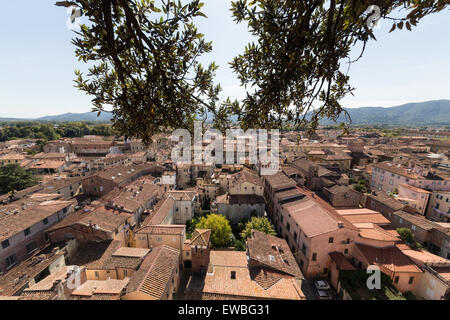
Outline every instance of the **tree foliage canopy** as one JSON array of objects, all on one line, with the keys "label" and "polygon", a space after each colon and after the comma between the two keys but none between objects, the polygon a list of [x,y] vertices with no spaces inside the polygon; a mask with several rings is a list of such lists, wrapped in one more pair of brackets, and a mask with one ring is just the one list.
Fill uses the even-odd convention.
[{"label": "tree foliage canopy", "polygon": [[401,239],[407,243],[412,244],[416,243],[415,242],[414,236],[409,228],[397,228],[396,230],[399,235],[400,235]]},{"label": "tree foliage canopy", "polygon": [[211,241],[214,247],[226,247],[230,241],[232,233],[230,225],[228,220],[222,215],[215,214],[211,214],[206,217],[202,217],[200,221],[196,226],[196,228],[201,229],[211,229]]},{"label": "tree foliage canopy", "polygon": [[30,187],[36,184],[37,180],[32,174],[21,167],[17,164],[9,164],[4,166],[0,166],[0,194],[5,194],[9,192],[19,191],[26,188]]},{"label": "tree foliage canopy", "polygon": [[21,138],[30,139],[40,139],[46,141],[55,140],[63,137],[66,138],[83,137],[84,135],[88,135],[111,136],[118,135],[118,132],[112,128],[111,124],[102,124],[82,122],[76,122],[58,123],[56,127],[54,124],[31,122],[22,121],[24,122],[5,123],[0,130],[0,142]]},{"label": "tree foliage canopy", "polygon": [[213,86],[213,78],[217,67],[213,62],[205,67],[197,61],[200,56],[212,50],[212,44],[204,39],[203,34],[199,33],[193,22],[193,18],[206,16],[200,11],[203,4],[198,0],[191,1],[187,4],[175,1],[161,1],[159,8],[151,0],[80,0],[76,2],[90,21],[89,25],[83,25],[72,43],[76,46],[76,56],[83,62],[94,64],[89,70],[87,77],[77,70],[76,86],[81,90],[93,96],[94,111],[105,111],[105,105],[111,105],[115,127],[128,136],[138,136],[148,143],[151,139],[151,135],[168,127],[177,128],[191,128],[195,119],[209,111],[225,121],[227,117],[216,112],[217,97],[221,86]]},{"label": "tree foliage canopy", "polygon": [[251,237],[251,234],[252,230],[256,230],[270,235],[276,235],[276,233],[274,229],[272,224],[270,222],[266,217],[254,217],[249,221],[247,222],[244,229],[241,233],[242,240],[246,240]]},{"label": "tree foliage canopy", "polygon": [[380,18],[394,21],[391,31],[404,28],[411,30],[425,16],[445,9],[449,4],[448,0],[279,0],[232,1],[232,13],[236,23],[245,23],[257,40],[247,45],[244,52],[236,57],[230,64],[248,93],[243,101],[219,100],[220,86],[212,83],[217,67],[213,62],[204,68],[198,61],[199,56],[212,51],[212,46],[195,27],[194,18],[206,16],[200,11],[203,5],[199,0],[174,1],[130,0],[75,0],[61,5],[77,5],[89,20],[73,40],[78,59],[91,65],[87,76],[76,70],[76,87],[93,97],[94,110],[101,112],[107,105],[112,108],[114,126],[123,134],[142,138],[146,142],[151,141],[151,136],[166,127],[177,128],[191,128],[196,117],[205,117],[207,111],[213,114],[215,127],[222,130],[230,125],[230,117],[235,113],[242,127],[279,128],[287,121],[314,132],[321,118],[326,117],[335,120],[345,111],[340,102],[342,98],[353,91],[348,73],[351,62],[351,49],[361,45],[363,53],[368,41],[375,39],[372,27],[378,17],[374,5],[378,9]]},{"label": "tree foliage canopy", "polygon": [[[395,27],[402,29],[404,24],[409,31],[425,15],[443,10],[449,3],[448,1],[408,0],[401,1],[383,0],[360,0],[356,1],[342,0],[306,0],[302,1],[290,0],[241,0],[232,2],[232,10],[236,23],[247,23],[249,30],[257,39],[255,43],[248,44],[243,53],[235,58],[231,65],[242,85],[248,87],[247,96],[237,110],[244,127],[259,125],[261,127],[281,127],[286,120],[314,132],[320,119],[325,117],[336,120],[341,113],[345,111],[339,101],[354,89],[349,82],[348,69],[351,63],[351,49],[359,44],[362,48],[362,55],[368,41],[376,39],[373,32],[373,23],[376,18],[374,6],[379,7],[379,18],[392,19]],[[390,14],[401,9],[401,18],[391,18]]]}]

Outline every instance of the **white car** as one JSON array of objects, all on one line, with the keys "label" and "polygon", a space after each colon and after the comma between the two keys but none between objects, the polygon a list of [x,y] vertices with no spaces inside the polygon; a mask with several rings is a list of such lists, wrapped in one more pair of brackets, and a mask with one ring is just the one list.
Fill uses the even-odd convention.
[{"label": "white car", "polygon": [[315,287],[319,290],[328,290],[330,289],[330,285],[325,281],[323,280],[319,280],[315,282]]},{"label": "white car", "polygon": [[317,290],[317,292],[319,299],[324,300],[328,300],[332,298],[329,292],[324,290]]}]

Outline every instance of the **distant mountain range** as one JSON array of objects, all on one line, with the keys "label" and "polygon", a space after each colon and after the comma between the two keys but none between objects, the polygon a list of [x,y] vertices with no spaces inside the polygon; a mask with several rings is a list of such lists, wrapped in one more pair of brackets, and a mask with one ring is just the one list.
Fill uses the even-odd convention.
[{"label": "distant mountain range", "polygon": [[[416,103],[410,103],[398,106],[383,108],[385,107],[373,107],[345,108],[350,116],[353,124],[375,124],[398,125],[419,125],[423,124],[430,125],[450,125],[450,100],[435,100]],[[38,118],[30,119],[0,118],[0,121],[18,121],[29,120],[55,122],[67,122],[90,121],[109,122],[113,116],[109,113],[101,113],[100,117],[97,117],[97,113],[93,112],[87,112],[85,113],[69,113],[53,116],[46,116]],[[323,125],[335,124],[332,120],[325,119],[320,122]],[[343,115],[336,122],[348,122]]]},{"label": "distant mountain range", "polygon": [[38,119],[36,119],[41,121],[60,122],[67,122],[72,121],[70,122],[79,121],[109,121],[112,119],[112,115],[113,114],[109,113],[102,112],[98,118],[96,112],[87,112],[85,113],[67,113],[59,115],[53,116],[45,116]]},{"label": "distant mountain range", "polygon": [[45,116],[38,118],[0,118],[0,121],[37,121],[60,122],[83,122],[87,121],[94,122],[96,121],[101,122],[106,122],[111,121],[112,117],[111,113],[102,112],[98,118],[96,112],[87,112],[85,113],[66,113],[58,115],[52,116]]},{"label": "distant mountain range", "polygon": [[[429,124],[450,125],[450,100],[436,100],[434,101],[430,101],[415,103],[410,103],[398,106],[390,107],[387,108],[379,107],[344,108],[349,114],[353,124],[376,124],[399,125],[412,125]],[[344,122],[349,123],[342,114],[337,121],[339,123]],[[327,119],[325,119],[320,122],[325,125],[330,124],[334,124],[334,122]]]}]

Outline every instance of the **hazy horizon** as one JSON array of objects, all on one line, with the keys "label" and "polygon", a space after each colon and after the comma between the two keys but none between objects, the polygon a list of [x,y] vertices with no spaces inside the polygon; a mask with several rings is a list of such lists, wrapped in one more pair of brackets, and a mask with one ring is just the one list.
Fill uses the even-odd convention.
[{"label": "hazy horizon", "polygon": [[[0,118],[38,118],[43,116],[69,113],[82,113],[91,111],[91,98],[73,87],[74,69],[86,70],[86,66],[75,58],[74,47],[70,42],[74,34],[66,25],[67,17],[66,9],[54,6],[54,0],[37,1],[25,0],[21,2],[6,2],[0,14],[0,22],[9,28],[0,28],[0,35],[5,45],[0,52],[0,87]],[[406,30],[387,33],[391,27],[391,21],[381,21],[380,26],[375,29],[375,34],[378,40],[368,43],[365,54],[361,60],[353,65],[350,71],[350,84],[356,88],[354,97],[350,95],[341,101],[345,108],[381,106],[390,107],[410,103],[437,100],[450,99],[450,80],[448,76],[450,72],[450,42],[446,41],[450,11],[445,11],[425,17],[412,32]],[[235,24],[231,17],[230,1],[206,1],[203,10],[209,19],[197,19],[196,23],[200,31],[204,33],[206,39],[213,42],[213,52],[201,58],[201,62],[207,63],[213,60],[220,66],[215,81],[224,87],[222,97],[241,98],[246,94],[227,64],[238,54],[242,52],[245,45],[252,39],[244,24]],[[356,48],[352,55],[357,56]],[[20,15],[20,20],[14,12]]]}]

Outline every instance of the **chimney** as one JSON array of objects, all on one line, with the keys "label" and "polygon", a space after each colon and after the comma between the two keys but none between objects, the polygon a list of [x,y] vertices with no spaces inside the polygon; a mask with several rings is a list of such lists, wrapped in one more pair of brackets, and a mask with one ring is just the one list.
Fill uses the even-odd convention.
[{"label": "chimney", "polygon": [[57,300],[66,300],[67,298],[65,293],[64,286],[61,280],[57,280],[56,283],[57,296]]}]

